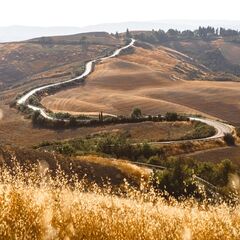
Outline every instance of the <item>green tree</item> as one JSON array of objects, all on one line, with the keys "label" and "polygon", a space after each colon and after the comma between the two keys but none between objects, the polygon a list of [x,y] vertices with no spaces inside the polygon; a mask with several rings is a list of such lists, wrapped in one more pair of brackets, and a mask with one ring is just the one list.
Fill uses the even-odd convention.
[{"label": "green tree", "polygon": [[163,190],[161,191],[166,191],[172,196],[173,196],[178,199],[182,197],[197,196],[199,195],[198,190],[198,188],[192,177],[192,170],[185,165],[185,164],[180,161],[175,161],[174,166],[170,168],[163,171],[156,171],[152,177],[153,181],[153,185],[158,189]]},{"label": "green tree", "polygon": [[117,32],[116,31],[115,36],[118,40],[119,38],[119,33]]},{"label": "green tree", "polygon": [[40,111],[34,111],[31,117],[33,123],[37,123],[38,121],[38,119],[40,115]]},{"label": "green tree", "polygon": [[73,127],[77,125],[77,121],[75,117],[74,116],[70,116],[69,121],[70,128],[71,127]]},{"label": "green tree", "polygon": [[131,38],[132,36],[128,28],[127,27],[126,34],[126,38]]},{"label": "green tree", "polygon": [[58,150],[61,154],[68,155],[72,155],[75,151],[75,150],[70,144],[66,143],[65,144],[58,149]]},{"label": "green tree", "polygon": [[141,109],[138,108],[134,108],[131,114],[131,118],[136,119],[138,119],[142,117],[142,114]]},{"label": "green tree", "polygon": [[166,121],[177,121],[178,119],[178,114],[174,112],[167,112],[165,116]]},{"label": "green tree", "polygon": [[223,138],[227,145],[231,146],[235,145],[235,138],[231,135],[233,134],[227,133],[225,135],[224,133],[224,138]]}]

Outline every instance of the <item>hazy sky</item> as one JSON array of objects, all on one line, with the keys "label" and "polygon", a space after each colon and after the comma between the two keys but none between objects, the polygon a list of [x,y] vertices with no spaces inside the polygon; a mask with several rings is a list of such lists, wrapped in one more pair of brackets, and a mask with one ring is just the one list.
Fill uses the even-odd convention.
[{"label": "hazy sky", "polygon": [[83,26],[95,24],[128,21],[143,21],[167,19],[187,19],[226,20],[240,20],[239,9],[240,11],[240,0],[117,0],[40,0],[36,1],[32,0],[1,0],[0,9],[0,26],[18,25],[41,26]]}]

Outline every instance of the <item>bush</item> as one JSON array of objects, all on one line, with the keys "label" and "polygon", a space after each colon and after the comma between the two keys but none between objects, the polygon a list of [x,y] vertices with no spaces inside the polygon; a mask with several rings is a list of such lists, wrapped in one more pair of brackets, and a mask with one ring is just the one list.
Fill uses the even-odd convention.
[{"label": "bush", "polygon": [[75,151],[75,150],[70,144],[66,143],[64,144],[60,147],[58,148],[60,149],[58,149],[61,154],[67,155],[71,155],[76,152]]},{"label": "bush", "polygon": [[138,108],[134,108],[131,114],[131,118],[136,119],[138,119],[142,117],[142,113],[140,109]]},{"label": "bush", "polygon": [[168,121],[177,121],[178,119],[178,114],[174,112],[167,112],[165,116],[165,120]]},{"label": "bush", "polygon": [[193,176],[192,171],[190,168],[180,161],[175,161],[175,163],[173,167],[162,171],[158,171],[154,173],[153,178],[153,183],[156,188],[167,192],[166,197],[168,197],[168,194],[177,198],[193,196],[199,196],[200,194],[198,190],[198,186],[197,185],[193,179],[192,174]]},{"label": "bush", "polygon": [[205,138],[213,136],[216,132],[215,128],[204,123],[197,121],[193,121],[194,131],[185,135],[181,138],[182,140],[191,139],[198,139]]},{"label": "bush", "polygon": [[223,138],[225,142],[228,146],[234,146],[235,144],[235,138],[231,135],[233,134],[228,133],[224,134],[224,137]]}]

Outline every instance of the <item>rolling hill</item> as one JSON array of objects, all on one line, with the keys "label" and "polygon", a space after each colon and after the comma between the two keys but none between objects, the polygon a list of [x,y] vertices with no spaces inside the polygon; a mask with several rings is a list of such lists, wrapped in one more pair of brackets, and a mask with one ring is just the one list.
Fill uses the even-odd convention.
[{"label": "rolling hill", "polygon": [[88,33],[65,36],[47,37],[38,38],[22,42],[4,43],[0,44],[0,91],[11,88],[22,87],[25,83],[27,88],[41,84],[45,84],[54,81],[60,81],[64,79],[69,78],[77,72],[83,65],[85,61],[104,55],[116,48],[119,45],[123,43],[119,40],[105,32],[99,32],[97,33]]},{"label": "rolling hill", "polygon": [[124,55],[117,58],[106,61],[96,66],[95,71],[88,77],[84,86],[63,91],[51,96],[46,97],[42,101],[43,105],[54,111],[70,111],[77,114],[88,111],[95,112],[101,111],[116,114],[129,114],[133,108],[137,106],[141,108],[145,114],[153,114],[164,113],[168,111],[174,111],[182,113],[190,113],[208,115],[235,123],[239,122],[238,114],[239,108],[240,94],[238,90],[239,82],[223,81],[214,81],[220,72],[211,70],[196,61],[192,58],[173,49],[163,46],[153,46],[149,49],[140,45],[135,47],[135,50],[133,54]]}]

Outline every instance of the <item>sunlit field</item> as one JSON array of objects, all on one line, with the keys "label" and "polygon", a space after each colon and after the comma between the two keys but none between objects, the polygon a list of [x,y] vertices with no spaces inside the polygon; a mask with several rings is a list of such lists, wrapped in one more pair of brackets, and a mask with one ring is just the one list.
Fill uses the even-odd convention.
[{"label": "sunlit field", "polygon": [[182,239],[186,240],[195,239],[240,239],[240,206],[230,207],[224,204],[212,206],[203,203],[198,204],[192,200],[185,201],[178,203],[172,200],[168,202],[159,196],[150,189],[147,192],[143,183],[140,190],[135,190],[126,183],[121,187],[121,194],[112,194],[111,186],[106,186],[105,189],[101,189],[93,184],[87,187],[86,182],[76,180],[74,176],[69,180],[59,171],[54,179],[50,176],[47,169],[43,164],[27,172],[23,171],[18,165],[12,172],[5,167],[1,169],[0,200],[0,239],[132,239]]}]

